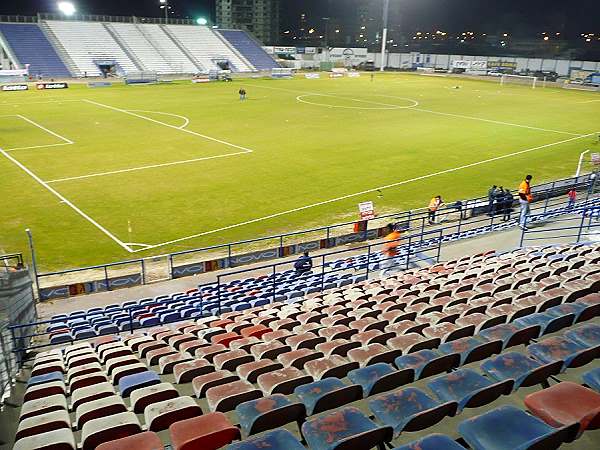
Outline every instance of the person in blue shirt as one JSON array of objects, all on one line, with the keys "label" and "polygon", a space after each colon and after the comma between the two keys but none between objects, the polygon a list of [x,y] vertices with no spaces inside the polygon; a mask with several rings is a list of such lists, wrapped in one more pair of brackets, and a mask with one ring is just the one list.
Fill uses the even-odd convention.
[{"label": "person in blue shirt", "polygon": [[310,272],[313,266],[312,258],[309,256],[309,252],[305,251],[303,255],[298,258],[294,265],[295,270],[297,275],[301,275]]}]

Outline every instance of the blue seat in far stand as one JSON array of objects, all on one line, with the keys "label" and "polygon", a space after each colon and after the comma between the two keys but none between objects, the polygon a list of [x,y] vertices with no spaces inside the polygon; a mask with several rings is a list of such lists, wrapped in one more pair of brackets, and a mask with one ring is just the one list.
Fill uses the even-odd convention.
[{"label": "blue seat in far stand", "polygon": [[428,386],[440,400],[448,402],[454,401],[458,403],[458,410],[461,411],[465,408],[470,408],[479,407],[490,403],[498,398],[502,395],[509,395],[512,391],[514,381],[510,379],[506,379],[501,381],[491,380],[471,369],[461,369],[446,375],[438,377],[428,383]]},{"label": "blue seat in far stand", "polygon": [[395,450],[465,450],[463,446],[462,446],[448,436],[441,434],[431,434],[421,439],[394,449]]},{"label": "blue seat in far stand", "polygon": [[306,450],[304,446],[296,439],[292,433],[284,429],[279,429],[261,435],[257,437],[247,439],[241,442],[231,444],[225,448],[228,450],[262,450],[266,449],[273,450]]},{"label": "blue seat in far stand", "polygon": [[156,372],[149,370],[143,372],[137,373],[120,378],[119,383],[119,390],[122,397],[124,398],[128,397],[134,390],[158,384],[161,382],[160,378]]},{"label": "blue seat in far stand", "polygon": [[492,410],[483,414],[464,421],[459,424],[459,432],[470,447],[474,450],[523,450],[527,449],[550,450],[559,448],[561,444],[571,439],[578,430],[579,424],[576,423],[570,426],[559,428],[553,428],[541,420],[516,407],[507,405]]},{"label": "blue seat in far stand", "polygon": [[369,449],[377,446],[383,450],[384,443],[392,441],[393,431],[389,426],[378,426],[357,408],[349,407],[309,419],[303,424],[301,430],[311,450],[364,449]]},{"label": "blue seat in far stand", "polygon": [[417,431],[425,429],[441,421],[444,417],[456,415],[457,407],[457,401],[451,401],[444,403],[440,403],[431,398],[424,392],[416,388],[408,388],[380,395],[369,401],[369,408],[378,420],[386,425],[392,427],[396,436],[405,431]]}]

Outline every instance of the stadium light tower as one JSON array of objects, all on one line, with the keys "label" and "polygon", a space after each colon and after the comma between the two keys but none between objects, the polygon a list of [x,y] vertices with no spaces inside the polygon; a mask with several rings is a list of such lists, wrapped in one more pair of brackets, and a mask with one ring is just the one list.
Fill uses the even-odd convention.
[{"label": "stadium light tower", "polygon": [[168,12],[171,8],[171,6],[169,6],[169,0],[159,0],[160,5],[160,9],[162,9],[164,10],[165,18],[165,24],[168,20]]},{"label": "stadium light tower", "polygon": [[382,36],[381,59],[381,64],[380,71],[383,72],[385,67],[385,59],[387,43],[388,24],[389,12],[389,0],[384,0],[383,9],[383,29]]},{"label": "stadium light tower", "polygon": [[71,16],[76,13],[76,9],[73,3],[69,2],[61,1],[62,2],[58,2],[57,7],[60,12],[66,16]]}]

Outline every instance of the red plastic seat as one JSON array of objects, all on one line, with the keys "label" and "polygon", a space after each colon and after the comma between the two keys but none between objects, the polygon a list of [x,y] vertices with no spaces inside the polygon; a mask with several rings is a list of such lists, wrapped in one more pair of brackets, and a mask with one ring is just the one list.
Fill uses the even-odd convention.
[{"label": "red plastic seat", "polygon": [[163,448],[163,444],[157,434],[153,432],[147,431],[104,443],[95,448],[98,450],[133,450],[131,449],[140,450],[159,450]]},{"label": "red plastic seat", "polygon": [[215,412],[177,422],[171,425],[169,428],[173,450],[194,450],[198,449],[209,450],[216,450],[240,438],[240,433],[238,428],[231,424],[226,415],[219,412]]},{"label": "red plastic seat", "polygon": [[550,425],[557,428],[577,422],[580,424],[580,433],[586,429],[596,429],[600,427],[600,394],[592,390],[572,382],[562,382],[548,388],[529,395],[524,400],[525,404],[530,411]]}]

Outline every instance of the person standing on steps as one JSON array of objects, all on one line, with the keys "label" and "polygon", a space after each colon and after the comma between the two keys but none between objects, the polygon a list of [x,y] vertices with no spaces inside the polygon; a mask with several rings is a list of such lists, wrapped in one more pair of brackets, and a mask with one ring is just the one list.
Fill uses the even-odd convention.
[{"label": "person standing on steps", "polygon": [[519,225],[521,229],[526,230],[527,219],[530,213],[530,203],[534,200],[531,191],[531,185],[532,175],[527,175],[524,179],[519,186],[518,194],[519,196],[520,212]]}]

